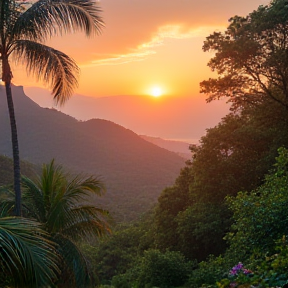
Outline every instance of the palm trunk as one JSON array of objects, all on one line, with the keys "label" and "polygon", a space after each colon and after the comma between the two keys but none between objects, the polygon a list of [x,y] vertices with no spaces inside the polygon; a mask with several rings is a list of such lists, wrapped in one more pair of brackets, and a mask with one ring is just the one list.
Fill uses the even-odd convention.
[{"label": "palm trunk", "polygon": [[11,80],[12,76],[8,60],[2,62],[3,75],[2,78],[5,83],[6,93],[10,120],[11,136],[12,142],[13,160],[14,180],[15,202],[15,216],[22,216],[21,201],[21,182],[19,149],[18,143],[18,139],[16,121],[15,117],[13,100],[12,95],[11,84]]}]

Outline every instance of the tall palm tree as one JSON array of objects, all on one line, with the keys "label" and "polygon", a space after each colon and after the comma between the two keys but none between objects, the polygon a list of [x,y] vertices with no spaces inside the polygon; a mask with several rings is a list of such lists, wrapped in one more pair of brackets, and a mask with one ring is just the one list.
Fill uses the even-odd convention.
[{"label": "tall palm tree", "polygon": [[42,0],[36,1],[31,5],[23,1],[11,0],[0,0],[0,57],[2,68],[2,80],[5,84],[10,119],[14,169],[15,213],[16,217],[21,215],[21,200],[20,169],[19,152],[17,131],[11,87],[12,73],[9,61],[11,57],[18,61],[25,63],[27,68],[27,72],[46,82],[51,86],[53,95],[56,103],[63,104],[71,96],[73,89],[77,84],[77,78],[78,68],[75,62],[65,54],[43,44],[46,39],[58,33],[69,32],[80,30],[85,31],[87,35],[99,32],[103,25],[103,21],[99,15],[100,11],[94,0]]},{"label": "tall palm tree", "polygon": [[104,191],[102,182],[93,176],[73,175],[64,172],[63,168],[53,162],[43,166],[42,174],[35,182],[25,177],[22,178],[23,188],[23,213],[41,223],[43,228],[52,236],[52,240],[58,244],[58,253],[61,259],[61,273],[58,285],[69,285],[69,287],[90,287],[91,282],[90,271],[89,267],[84,256],[79,248],[79,243],[104,235],[110,231],[107,222],[109,219],[108,212],[89,204],[93,196],[101,196]]},{"label": "tall palm tree", "polygon": [[0,276],[0,287],[33,287],[37,288],[42,287],[51,287],[59,272],[57,264],[58,262],[58,258],[56,252],[56,246],[49,240],[47,232],[43,231],[40,227],[40,224],[34,221],[17,217],[0,217],[0,267],[1,271]]}]

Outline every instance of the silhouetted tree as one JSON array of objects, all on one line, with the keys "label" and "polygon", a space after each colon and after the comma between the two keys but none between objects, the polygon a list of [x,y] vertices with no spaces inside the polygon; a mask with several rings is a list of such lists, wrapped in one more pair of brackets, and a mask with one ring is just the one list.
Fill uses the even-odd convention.
[{"label": "silhouetted tree", "polygon": [[2,0],[0,6],[0,57],[2,68],[2,80],[5,84],[10,120],[13,153],[14,167],[15,211],[15,215],[21,215],[21,202],[20,171],[19,152],[17,131],[11,87],[12,73],[9,60],[11,57],[26,64],[27,72],[50,84],[56,103],[62,104],[71,96],[73,89],[77,84],[77,78],[78,68],[75,62],[65,54],[43,44],[44,40],[49,37],[58,33],[80,30],[84,30],[88,36],[95,32],[99,32],[103,24],[99,14],[100,11],[94,0],[40,0],[30,4],[22,1],[10,0]]}]

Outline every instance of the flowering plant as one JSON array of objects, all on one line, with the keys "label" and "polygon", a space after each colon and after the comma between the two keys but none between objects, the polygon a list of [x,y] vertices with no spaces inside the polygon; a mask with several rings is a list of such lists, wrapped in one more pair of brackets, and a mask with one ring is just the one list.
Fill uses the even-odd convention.
[{"label": "flowering plant", "polygon": [[223,279],[219,282],[217,282],[217,286],[220,288],[228,288],[226,287],[233,288],[241,285],[247,285],[251,284],[251,277],[254,275],[252,271],[248,269],[247,270],[241,262],[240,262],[236,265],[229,271],[228,278],[224,279]]},{"label": "flowering plant", "polygon": [[243,267],[245,266],[240,262],[230,270],[229,275],[230,276],[239,276],[239,274],[243,274],[246,275],[250,276],[252,276],[250,275],[254,273],[250,270]]}]

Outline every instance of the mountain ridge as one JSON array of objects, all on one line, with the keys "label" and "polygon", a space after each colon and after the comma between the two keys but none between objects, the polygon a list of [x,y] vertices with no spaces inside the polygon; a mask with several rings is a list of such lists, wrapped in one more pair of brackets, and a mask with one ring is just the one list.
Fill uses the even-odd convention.
[{"label": "mountain ridge", "polygon": [[[108,209],[114,209],[113,214],[120,221],[129,221],[134,219],[151,207],[164,188],[173,184],[180,170],[184,165],[184,160],[173,152],[166,150],[148,142],[132,131],[108,120],[98,119],[93,119],[86,121],[79,121],[72,117],[54,109],[42,108],[25,95],[22,86],[13,86],[13,92],[20,150],[20,158],[36,164],[46,163],[54,159],[73,172],[98,175],[105,181],[107,188],[107,195],[100,201]],[[0,132],[2,136],[0,140],[0,153],[12,157],[9,120],[5,95],[4,87],[0,87]]]},{"label": "mountain ridge", "polygon": [[[193,143],[201,138],[206,133],[206,129],[214,127],[229,111],[229,106],[225,102],[220,100],[207,104],[204,95],[178,96],[180,97],[164,95],[158,98],[152,97],[148,95],[119,95],[99,97],[94,97],[74,94],[64,107],[58,108],[63,112],[76,118],[76,119],[85,121],[89,119],[96,118],[106,119],[125,127],[133,131],[139,135],[148,135],[154,137],[159,137],[165,139],[191,139],[187,142]],[[25,90],[28,96],[43,107],[53,107],[53,102],[50,93],[45,89],[33,87],[26,87]]]}]

